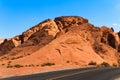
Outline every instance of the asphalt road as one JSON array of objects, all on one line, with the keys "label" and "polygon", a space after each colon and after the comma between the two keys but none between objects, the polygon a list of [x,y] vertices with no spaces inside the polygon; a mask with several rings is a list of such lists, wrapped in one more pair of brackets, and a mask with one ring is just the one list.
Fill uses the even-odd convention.
[{"label": "asphalt road", "polygon": [[36,74],[24,76],[18,77],[13,77],[4,79],[0,79],[1,80],[115,80],[113,79],[117,76],[120,76],[120,68],[81,68],[83,69],[79,68],[81,69],[73,69],[58,71],[49,72]]}]

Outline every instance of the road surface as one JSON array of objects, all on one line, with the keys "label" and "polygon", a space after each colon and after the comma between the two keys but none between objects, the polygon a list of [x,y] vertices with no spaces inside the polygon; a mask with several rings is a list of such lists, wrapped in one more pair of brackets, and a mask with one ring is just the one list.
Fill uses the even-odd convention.
[{"label": "road surface", "polygon": [[58,71],[49,72],[36,74],[24,76],[18,77],[13,77],[4,79],[0,79],[1,80],[114,80],[115,77],[120,76],[120,68],[81,68],[83,69],[79,68],[81,69],[73,69]]}]

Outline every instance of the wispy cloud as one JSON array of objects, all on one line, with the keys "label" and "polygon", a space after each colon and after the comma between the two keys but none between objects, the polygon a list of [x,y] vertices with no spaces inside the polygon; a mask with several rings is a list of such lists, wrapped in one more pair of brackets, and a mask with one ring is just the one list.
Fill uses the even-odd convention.
[{"label": "wispy cloud", "polygon": [[115,23],[113,24],[112,25],[112,26],[116,32],[120,31],[120,24],[119,23]]},{"label": "wispy cloud", "polygon": [[118,27],[120,27],[120,24],[116,23],[114,23],[113,26]]}]

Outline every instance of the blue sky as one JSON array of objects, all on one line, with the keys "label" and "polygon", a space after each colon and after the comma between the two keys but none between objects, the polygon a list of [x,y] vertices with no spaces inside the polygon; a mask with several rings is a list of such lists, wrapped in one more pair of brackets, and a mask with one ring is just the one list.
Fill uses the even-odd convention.
[{"label": "blue sky", "polygon": [[88,19],[90,23],[94,24],[96,26],[100,26],[105,25],[110,27],[114,27],[115,31],[119,31],[120,29],[120,0],[0,0],[0,38],[6,38],[13,37],[20,34],[24,31],[35,25],[44,20],[48,18],[52,18],[53,19],[58,16],[77,16],[81,16]]}]

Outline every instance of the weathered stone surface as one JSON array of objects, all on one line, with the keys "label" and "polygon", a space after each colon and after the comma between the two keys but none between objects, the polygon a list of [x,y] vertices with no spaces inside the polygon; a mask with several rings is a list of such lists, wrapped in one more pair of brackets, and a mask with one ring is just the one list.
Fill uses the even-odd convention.
[{"label": "weathered stone surface", "polygon": [[45,33],[49,35],[55,36],[58,31],[59,31],[57,26],[55,22],[53,20],[49,19],[47,20],[46,20],[35,26],[24,32],[23,33],[22,35],[23,41],[24,42],[28,40],[30,36],[39,31],[44,32],[45,35]]},{"label": "weathered stone surface", "polygon": [[88,23],[88,20],[84,18],[77,16],[61,16],[63,17],[59,17],[55,18],[55,21],[59,28],[63,29],[69,27],[74,26],[78,26],[84,23]]},{"label": "weathered stone surface", "polygon": [[0,44],[0,55],[2,55],[13,49],[15,46],[12,40],[8,40],[6,38],[2,44]]},{"label": "weathered stone surface", "polygon": [[[4,53],[11,50],[11,49],[16,47],[22,44],[24,45],[23,43],[25,42],[29,39],[31,39],[32,42],[28,41],[27,44],[25,43],[25,45],[27,45],[38,44],[38,41],[40,44],[41,40],[45,43],[46,42],[47,43],[53,39],[59,31],[59,30],[56,24],[53,20],[49,19],[47,20],[46,20],[37,25],[22,33],[22,35],[19,35],[14,37],[9,40],[8,40],[2,44],[1,45],[0,44],[1,48],[0,52],[2,55],[2,51]],[[6,47],[4,49],[2,47]],[[12,43],[12,47],[11,45]]]},{"label": "weathered stone surface", "polygon": [[4,40],[5,39],[0,39],[0,45]]}]

